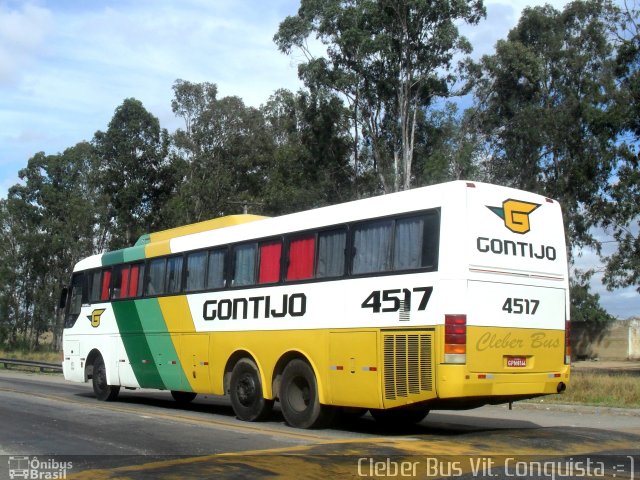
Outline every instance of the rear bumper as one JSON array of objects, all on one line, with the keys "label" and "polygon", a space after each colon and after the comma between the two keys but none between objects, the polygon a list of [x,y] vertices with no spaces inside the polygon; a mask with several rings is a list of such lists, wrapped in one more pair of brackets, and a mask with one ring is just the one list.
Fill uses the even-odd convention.
[{"label": "rear bumper", "polygon": [[437,386],[437,397],[441,399],[467,397],[511,397],[515,399],[519,397],[557,394],[560,384],[569,385],[570,377],[570,365],[564,365],[559,371],[532,373],[492,373],[481,374],[468,371],[465,365],[439,365],[439,379]]}]

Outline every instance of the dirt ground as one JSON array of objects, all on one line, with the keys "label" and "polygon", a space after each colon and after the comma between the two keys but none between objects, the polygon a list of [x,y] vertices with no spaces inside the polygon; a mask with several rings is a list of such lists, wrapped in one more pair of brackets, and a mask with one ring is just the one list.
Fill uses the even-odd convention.
[{"label": "dirt ground", "polygon": [[640,360],[617,361],[609,360],[600,360],[596,361],[592,360],[586,360],[582,361],[572,361],[571,366],[574,371],[600,370],[614,372],[629,372],[640,373]]}]

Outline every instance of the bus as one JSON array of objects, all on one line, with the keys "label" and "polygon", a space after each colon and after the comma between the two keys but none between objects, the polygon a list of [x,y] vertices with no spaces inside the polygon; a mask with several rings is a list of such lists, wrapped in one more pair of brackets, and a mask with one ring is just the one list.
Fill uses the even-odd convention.
[{"label": "bus", "polygon": [[88,257],[75,264],[70,284],[60,301],[65,310],[63,371],[66,380],[91,383],[98,400],[115,401],[121,387],[169,390],[177,402],[190,402],[197,394],[228,395],[236,417],[247,422],[266,419],[277,400],[287,425],[300,428],[324,426],[337,411],[359,416],[369,411],[376,420],[393,424],[421,421],[432,409],[467,409],[489,404],[500,404],[565,391],[570,375],[569,314],[567,256],[561,210],[557,201],[528,192],[478,182],[456,181],[270,218],[252,215],[232,215],[143,236],[131,247]]}]

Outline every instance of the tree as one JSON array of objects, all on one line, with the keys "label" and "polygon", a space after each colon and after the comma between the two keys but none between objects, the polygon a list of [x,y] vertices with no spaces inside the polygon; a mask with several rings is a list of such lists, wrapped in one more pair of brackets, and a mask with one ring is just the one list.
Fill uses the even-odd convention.
[{"label": "tree", "polygon": [[102,192],[108,199],[108,218],[111,228],[108,243],[109,248],[114,249],[132,245],[140,235],[154,229],[160,222],[159,212],[172,191],[170,167],[166,161],[168,153],[169,140],[167,130],[161,129],[158,119],[146,110],[139,100],[128,98],[117,108],[105,132],[97,131],[94,136],[93,143],[101,160],[100,169]]},{"label": "tree", "polygon": [[[475,25],[485,13],[482,0],[447,2],[434,2],[427,0],[388,0],[377,2],[362,0],[331,0],[320,2],[312,0],[302,0],[297,16],[289,16],[281,23],[274,40],[282,52],[289,54],[295,49],[302,52],[307,61],[299,66],[299,75],[310,89],[328,88],[345,96],[353,108],[354,132],[362,131],[363,137],[373,156],[375,170],[385,192],[407,189],[411,186],[415,136],[419,112],[430,104],[434,98],[449,96],[456,79],[451,70],[451,64],[455,54],[472,50],[465,38],[459,35],[456,22],[464,21]],[[314,34],[326,47],[326,57],[314,55],[306,42]]]},{"label": "tree", "polygon": [[97,224],[100,201],[95,192],[94,176],[98,163],[92,148],[88,143],[81,143],[54,156],[37,153],[30,159],[26,168],[19,172],[22,183],[10,188],[7,200],[0,205],[1,235],[5,247],[0,254],[2,258],[0,276],[7,283],[1,282],[4,288],[0,288],[0,309],[9,321],[4,327],[10,344],[22,344],[32,348],[38,345],[39,335],[45,331],[54,331],[54,344],[58,343],[62,328],[61,317],[56,317],[56,307],[62,286],[67,284],[74,265],[79,259],[94,253],[99,243],[95,241],[100,230]]},{"label": "tree", "polygon": [[261,109],[266,121],[269,135],[274,143],[273,158],[268,167],[267,182],[265,192],[265,211],[273,215],[317,207],[351,199],[355,174],[350,163],[350,141],[348,129],[348,113],[339,98],[322,91],[307,92],[301,91],[296,94],[286,90],[278,90]]},{"label": "tree", "polygon": [[607,288],[635,286],[640,293],[640,167],[638,145],[640,141],[640,31],[639,24],[640,10],[627,8],[616,11],[612,23],[612,30],[617,41],[616,72],[620,90],[617,99],[619,107],[623,114],[623,140],[620,145],[620,150],[623,160],[615,173],[616,179],[607,187],[605,196],[598,205],[600,214],[601,225],[612,233],[618,248],[609,256],[605,258],[606,264],[603,280]]},{"label": "tree", "polygon": [[176,195],[168,205],[168,215],[177,224],[196,222],[243,210],[241,204],[261,204],[261,192],[265,184],[266,170],[273,148],[263,117],[259,110],[245,106],[239,97],[217,98],[217,87],[211,83],[196,84],[178,79],[174,85],[174,98],[172,105],[173,112],[185,120],[185,130],[178,129],[173,136],[175,150],[172,161],[180,166],[181,182]]},{"label": "tree", "polygon": [[508,38],[497,43],[496,54],[484,57],[477,67],[475,93],[480,124],[491,143],[492,158],[488,165],[491,178],[497,182],[536,192],[561,201],[570,247],[597,244],[590,229],[598,222],[598,216],[593,208],[603,195],[619,159],[616,142],[620,131],[620,111],[614,99],[617,93],[614,50],[609,35],[610,5],[604,1],[577,2],[569,3],[561,13],[550,6],[525,9],[517,26],[509,32]]}]

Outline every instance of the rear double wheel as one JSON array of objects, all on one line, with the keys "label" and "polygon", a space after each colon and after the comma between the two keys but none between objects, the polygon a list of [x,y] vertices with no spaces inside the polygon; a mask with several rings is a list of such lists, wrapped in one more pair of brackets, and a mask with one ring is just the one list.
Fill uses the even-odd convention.
[{"label": "rear double wheel", "polygon": [[263,391],[261,383],[259,371],[255,363],[251,359],[245,358],[237,362],[232,371],[230,381],[230,397],[233,409],[236,415],[240,420],[249,421],[257,421],[266,419],[271,413],[274,401],[263,398]]},{"label": "rear double wheel", "polygon": [[101,355],[98,355],[95,359],[93,366],[92,381],[93,388],[96,398],[101,401],[113,401],[117,399],[119,393],[120,387],[116,386],[108,385],[107,381],[106,368],[104,361]]},{"label": "rear double wheel", "polygon": [[332,419],[336,409],[319,403],[319,399],[317,381],[313,370],[309,364],[300,359],[293,359],[284,369],[281,380],[279,398],[283,415],[287,423],[291,426],[299,428],[320,428],[326,426]]}]

